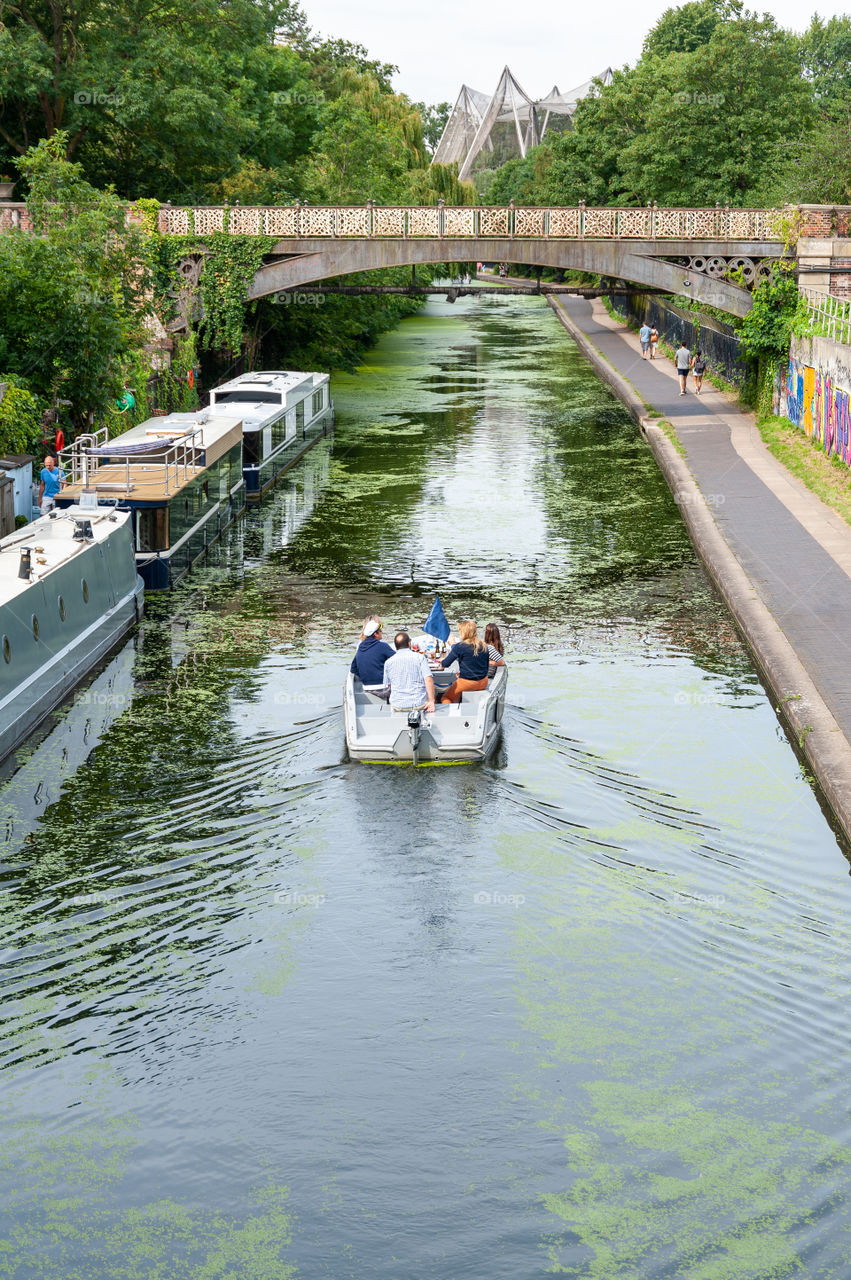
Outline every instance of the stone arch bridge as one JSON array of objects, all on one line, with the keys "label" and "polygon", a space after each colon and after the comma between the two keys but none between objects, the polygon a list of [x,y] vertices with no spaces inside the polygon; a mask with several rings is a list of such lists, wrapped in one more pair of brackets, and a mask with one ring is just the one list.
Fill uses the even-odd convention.
[{"label": "stone arch bridge", "polygon": [[[722,208],[687,209],[639,208],[392,207],[370,205],[350,207],[162,207],[159,213],[159,232],[165,235],[196,235],[200,241],[211,233],[252,234],[275,238],[246,293],[252,300],[338,277],[392,266],[483,261],[580,270],[698,300],[742,317],[751,308],[750,286],[768,272],[785,251],[778,211]],[[204,259],[203,248],[183,261],[182,270],[188,286],[197,283]]]}]

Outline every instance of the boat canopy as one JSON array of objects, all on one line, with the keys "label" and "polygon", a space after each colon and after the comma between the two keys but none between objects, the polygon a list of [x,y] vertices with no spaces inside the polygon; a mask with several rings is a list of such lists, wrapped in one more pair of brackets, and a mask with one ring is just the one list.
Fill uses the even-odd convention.
[{"label": "boat canopy", "polygon": [[121,457],[148,454],[162,451],[172,446],[180,437],[161,437],[155,440],[148,441],[142,440],[120,445],[107,445],[86,449],[85,453],[89,456],[108,457]]}]

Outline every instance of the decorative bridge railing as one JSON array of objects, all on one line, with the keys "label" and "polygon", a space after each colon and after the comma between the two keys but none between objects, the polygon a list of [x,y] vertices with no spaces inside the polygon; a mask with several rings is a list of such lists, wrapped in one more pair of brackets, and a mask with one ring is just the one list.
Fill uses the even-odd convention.
[{"label": "decorative bridge railing", "polygon": [[388,207],[373,205],[346,207],[295,206],[289,207],[161,207],[158,227],[161,234],[202,236],[217,232],[297,238],[512,238],[755,241],[783,241],[780,210],[719,208],[639,208],[423,207]]},{"label": "decorative bridge railing", "polygon": [[[783,211],[739,208],[666,208],[516,207],[383,206],[371,205],[342,207],[290,206],[256,207],[240,206],[160,207],[157,227],[163,235],[204,235],[220,232],[290,238],[485,238],[651,240],[783,241]],[[0,202],[0,231],[12,229],[31,230],[32,224],[25,203]]]}]

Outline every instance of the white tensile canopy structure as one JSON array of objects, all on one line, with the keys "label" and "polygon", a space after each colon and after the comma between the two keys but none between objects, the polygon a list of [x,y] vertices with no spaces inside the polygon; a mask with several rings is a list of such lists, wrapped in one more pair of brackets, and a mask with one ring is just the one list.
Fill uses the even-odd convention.
[{"label": "white tensile canopy structure", "polygon": [[579,100],[589,94],[597,82],[608,85],[612,78],[611,68],[567,93],[562,94],[555,85],[547,96],[534,101],[529,97],[506,65],[503,71],[495,92],[489,96],[463,85],[437,147],[432,162],[445,164],[458,163],[460,180],[469,178],[477,158],[483,150],[494,151],[493,130],[500,125],[513,125],[519,154],[524,157],[529,149],[541,142],[547,131],[552,116],[572,117]]}]

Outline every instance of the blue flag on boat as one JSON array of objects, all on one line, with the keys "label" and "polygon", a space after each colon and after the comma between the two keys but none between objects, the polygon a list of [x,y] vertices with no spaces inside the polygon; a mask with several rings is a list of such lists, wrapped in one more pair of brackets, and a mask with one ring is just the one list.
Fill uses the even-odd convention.
[{"label": "blue flag on boat", "polygon": [[450,628],[438,593],[435,597],[433,605],[426,621],[423,625],[423,629],[426,634],[433,636],[442,642],[446,641],[450,634]]}]

